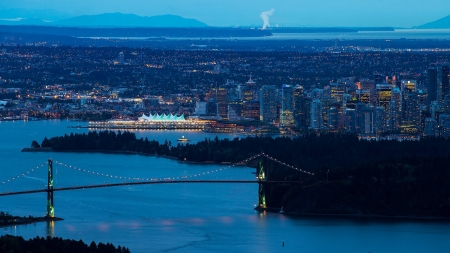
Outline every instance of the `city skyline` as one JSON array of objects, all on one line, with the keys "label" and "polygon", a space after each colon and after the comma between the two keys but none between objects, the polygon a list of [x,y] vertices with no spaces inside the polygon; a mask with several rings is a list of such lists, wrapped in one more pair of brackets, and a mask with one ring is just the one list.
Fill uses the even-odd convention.
[{"label": "city skyline", "polygon": [[450,3],[443,0],[432,0],[423,6],[420,1],[408,2],[408,6],[401,0],[388,1],[384,0],[375,2],[361,1],[356,2],[348,0],[337,2],[329,0],[323,0],[312,3],[305,2],[301,3],[291,0],[278,3],[267,1],[251,1],[239,2],[235,0],[226,1],[219,1],[213,4],[205,0],[198,0],[193,3],[186,3],[180,0],[175,0],[162,2],[137,0],[131,0],[126,2],[111,4],[104,0],[95,0],[91,1],[83,0],[75,2],[62,2],[51,0],[43,0],[39,1],[23,0],[11,1],[0,2],[0,10],[19,9],[33,10],[34,14],[38,10],[44,10],[49,19],[59,19],[73,16],[120,12],[145,16],[150,16],[170,14],[198,20],[212,26],[263,26],[264,22],[260,14],[275,10],[267,15],[270,26],[323,26],[327,27],[346,26],[375,26],[412,27],[424,24],[444,17],[450,14],[446,7],[450,7]]}]

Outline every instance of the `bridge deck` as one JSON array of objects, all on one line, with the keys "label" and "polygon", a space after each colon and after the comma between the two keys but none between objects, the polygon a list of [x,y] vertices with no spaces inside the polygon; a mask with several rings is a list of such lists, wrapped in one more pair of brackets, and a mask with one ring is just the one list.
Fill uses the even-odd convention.
[{"label": "bridge deck", "polygon": [[[301,183],[301,181],[268,181],[246,180],[160,180],[156,181],[134,182],[129,182],[109,184],[90,185],[80,186],[63,187],[59,188],[53,188],[53,191],[65,191],[70,190],[91,189],[96,188],[115,187],[135,185],[144,185],[157,184],[180,183],[242,183],[246,184],[251,183],[265,184],[296,183]],[[39,190],[31,190],[15,192],[10,192],[0,193],[0,197],[3,196],[17,195],[47,192],[50,190],[46,189],[41,189]]]}]

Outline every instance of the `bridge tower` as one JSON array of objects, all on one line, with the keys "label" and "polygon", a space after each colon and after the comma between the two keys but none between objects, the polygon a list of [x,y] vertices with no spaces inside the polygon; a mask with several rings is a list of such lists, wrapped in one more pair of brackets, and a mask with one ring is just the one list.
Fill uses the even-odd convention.
[{"label": "bridge tower", "polygon": [[46,216],[49,217],[54,217],[54,197],[53,182],[54,184],[53,177],[53,164],[52,159],[49,159],[48,162],[48,180],[47,199],[47,211]]},{"label": "bridge tower", "polygon": [[268,177],[268,164],[266,163],[264,158],[258,161],[256,174],[259,182],[258,185],[259,185],[258,196],[258,208],[266,208],[266,197],[265,186],[264,182],[267,181]]}]

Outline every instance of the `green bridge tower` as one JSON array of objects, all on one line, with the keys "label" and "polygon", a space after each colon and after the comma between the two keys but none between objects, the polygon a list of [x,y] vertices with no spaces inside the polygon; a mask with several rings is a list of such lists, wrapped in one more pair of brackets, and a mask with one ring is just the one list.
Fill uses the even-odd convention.
[{"label": "green bridge tower", "polygon": [[258,178],[259,184],[258,182],[259,187],[258,194],[258,208],[266,208],[266,195],[264,182],[267,181],[268,175],[268,164],[266,163],[264,158],[258,161],[256,174]]},{"label": "green bridge tower", "polygon": [[49,217],[53,217],[55,216],[54,211],[54,197],[53,182],[54,184],[53,177],[53,164],[52,159],[49,159],[48,162],[48,180],[47,199],[47,211],[46,216]]}]

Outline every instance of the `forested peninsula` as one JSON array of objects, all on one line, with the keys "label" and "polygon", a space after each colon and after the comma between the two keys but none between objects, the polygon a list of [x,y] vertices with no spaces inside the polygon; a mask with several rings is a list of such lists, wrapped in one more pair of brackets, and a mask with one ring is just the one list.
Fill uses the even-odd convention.
[{"label": "forested peninsula", "polygon": [[84,134],[72,134],[43,140],[40,145],[36,140],[32,142],[32,149],[50,149],[56,151],[99,151],[103,152],[114,151],[171,156],[181,161],[202,162],[238,162],[261,152],[300,169],[313,172],[314,176],[307,175],[276,164],[271,164],[272,171],[270,175],[271,180],[301,182],[293,184],[286,183],[274,184],[267,188],[266,195],[267,206],[294,213],[392,216],[397,217],[427,217],[450,218],[450,140],[441,138],[423,138],[419,141],[402,141],[390,140],[374,141],[360,140],[357,136],[349,134],[308,134],[297,138],[277,137],[250,137],[230,140],[206,139],[194,144],[181,144],[173,145],[169,142],[161,143],[136,137],[134,133],[126,132],[100,131]]},{"label": "forested peninsula", "polygon": [[82,241],[69,240],[56,237],[49,237],[45,238],[41,237],[37,237],[33,239],[26,240],[19,236],[5,235],[0,237],[0,252],[9,253],[58,253],[62,252],[67,253],[130,253],[130,249],[119,246],[117,248],[113,245],[109,243],[105,244],[92,242],[89,246]]}]

